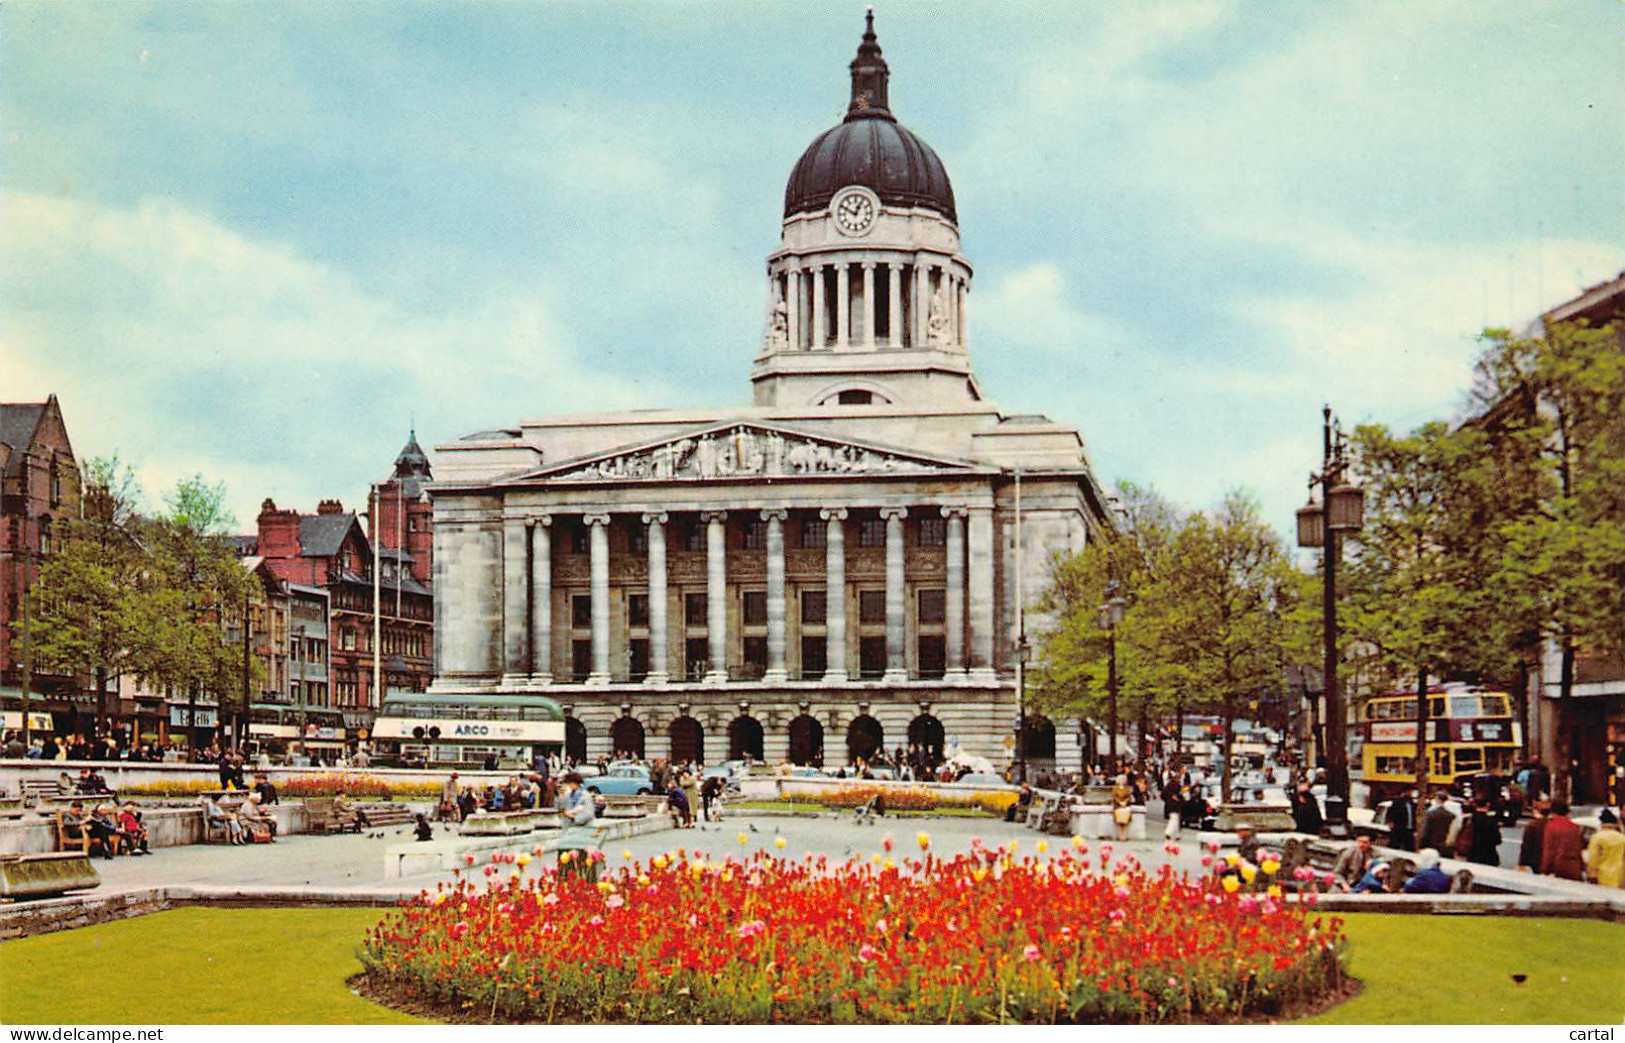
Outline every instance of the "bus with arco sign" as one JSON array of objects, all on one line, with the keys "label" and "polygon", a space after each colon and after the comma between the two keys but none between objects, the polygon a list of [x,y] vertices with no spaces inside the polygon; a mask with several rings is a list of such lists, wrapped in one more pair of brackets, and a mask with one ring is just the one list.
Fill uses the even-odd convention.
[{"label": "bus with arco sign", "polygon": [[[1463,780],[1488,773],[1506,778],[1512,774],[1522,742],[1521,726],[1514,715],[1512,701],[1507,692],[1449,683],[1428,688],[1427,752],[1431,785],[1456,788]],[[1415,691],[1372,697],[1364,703],[1355,732],[1359,745],[1359,764],[1374,801],[1389,800],[1415,787],[1416,715]]]},{"label": "bus with arco sign", "polygon": [[536,754],[560,750],[565,738],[565,715],[558,701],[538,695],[500,694],[429,694],[391,691],[385,698],[371,733],[376,764],[405,767],[479,768],[490,764],[500,768],[531,767]]}]

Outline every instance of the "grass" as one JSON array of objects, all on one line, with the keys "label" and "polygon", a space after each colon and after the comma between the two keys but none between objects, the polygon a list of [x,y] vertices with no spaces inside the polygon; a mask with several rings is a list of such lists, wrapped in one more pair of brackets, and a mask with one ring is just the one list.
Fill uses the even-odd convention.
[{"label": "grass", "polygon": [[[384,909],[188,908],[104,925],[0,943],[0,1021],[9,1024],[120,1024],[135,1019],[155,1024],[405,1024],[415,1020],[351,994],[344,980],[361,969],[354,953],[361,936],[384,914]],[[1322,1024],[1508,1023],[1513,1024],[1618,1024],[1625,1015],[1619,968],[1625,965],[1625,927],[1596,921],[1362,914],[1347,916],[1352,973],[1366,985],[1363,994],[1310,1021]],[[65,987],[64,982],[125,980],[124,975],[139,975],[136,990]],[[1512,982],[1514,973],[1528,975],[1522,986]]]}]

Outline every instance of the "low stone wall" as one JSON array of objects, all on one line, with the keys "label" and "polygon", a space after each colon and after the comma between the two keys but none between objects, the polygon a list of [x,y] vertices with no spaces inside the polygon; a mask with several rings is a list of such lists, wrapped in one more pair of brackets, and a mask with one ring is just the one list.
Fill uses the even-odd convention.
[{"label": "low stone wall", "polygon": [[[173,781],[191,781],[217,786],[220,779],[216,766],[181,763],[50,761],[0,759],[0,790],[13,795],[21,793],[21,782],[24,777],[55,778],[64,771],[75,777],[82,768],[89,767],[99,772],[113,790]],[[442,786],[450,771],[424,769],[291,767],[282,766],[263,770],[270,780],[279,787],[292,778],[343,774],[378,777],[399,784]],[[505,783],[513,771],[459,771],[459,782],[483,785]],[[250,780],[260,770],[246,763],[243,771]]]},{"label": "low stone wall", "polygon": [[[544,854],[558,850],[564,830],[546,829],[526,834],[507,835],[463,836],[442,840],[399,844],[388,847],[384,857],[384,875],[386,879],[397,879],[408,876],[464,868],[468,854],[478,855],[499,851],[529,852],[540,846]],[[652,815],[641,818],[597,820],[594,825],[603,831],[601,842],[615,841],[674,828],[670,815]]]},{"label": "low stone wall", "polygon": [[[203,814],[200,806],[160,807],[142,804],[142,815],[149,834],[149,847],[156,848],[202,843],[204,839]],[[0,822],[0,854],[38,854],[58,851],[54,810],[48,815],[31,814],[19,819]],[[265,808],[277,820],[279,836],[307,832],[306,814],[302,802],[292,801]]]},{"label": "low stone wall", "polygon": [[151,888],[123,892],[111,895],[85,895],[0,906],[0,940],[48,933],[130,918],[170,908],[168,898],[164,888]]}]

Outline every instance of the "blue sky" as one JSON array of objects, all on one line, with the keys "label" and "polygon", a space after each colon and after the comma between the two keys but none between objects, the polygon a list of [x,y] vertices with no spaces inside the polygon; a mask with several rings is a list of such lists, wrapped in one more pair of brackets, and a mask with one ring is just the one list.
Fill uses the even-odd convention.
[{"label": "blue sky", "polygon": [[[748,370],[764,317],[763,257],[776,246],[784,180],[804,145],[842,115],[863,4],[382,3],[126,4],[8,0],[0,16],[0,399],[26,400],[57,392],[81,455],[122,452],[155,491],[194,471],[224,480],[245,530],[265,495],[308,510],[330,495],[356,506],[388,468],[413,416],[425,445],[548,412],[749,402]],[[1625,3],[878,4],[877,32],[892,70],[893,111],[941,153],[955,186],[966,253],[976,266],[970,331],[973,359],[988,395],[1011,412],[1044,412],[1080,427],[1102,479],[1148,483],[1193,508],[1243,485],[1285,532],[1319,452],[1319,406],[1404,427],[1460,410],[1479,328],[1515,322],[1625,268]]]}]

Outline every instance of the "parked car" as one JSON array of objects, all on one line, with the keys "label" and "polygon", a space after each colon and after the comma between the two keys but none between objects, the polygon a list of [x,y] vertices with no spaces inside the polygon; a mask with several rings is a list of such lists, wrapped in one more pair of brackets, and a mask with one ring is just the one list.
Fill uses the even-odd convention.
[{"label": "parked car", "polygon": [[991,789],[1014,789],[1018,788],[1005,780],[1002,776],[994,773],[970,773],[957,780],[959,784],[976,786]]},{"label": "parked car", "polygon": [[600,795],[629,796],[654,794],[653,785],[648,768],[633,764],[622,764],[610,767],[604,774],[584,779],[586,787],[590,792]]}]

